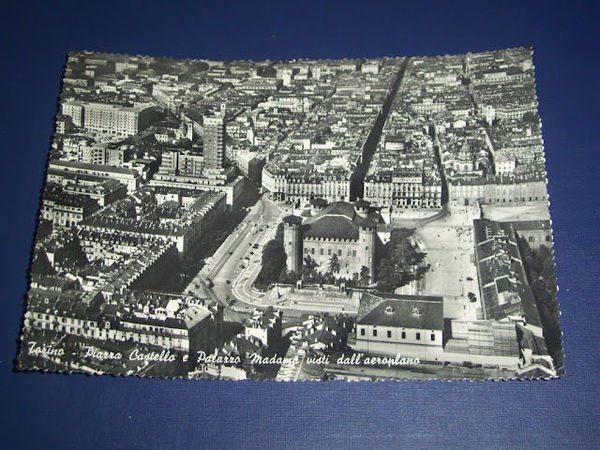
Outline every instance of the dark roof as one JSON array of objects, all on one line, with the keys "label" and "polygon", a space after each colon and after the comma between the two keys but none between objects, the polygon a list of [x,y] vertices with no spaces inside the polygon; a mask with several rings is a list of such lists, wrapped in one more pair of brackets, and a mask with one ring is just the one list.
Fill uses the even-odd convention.
[{"label": "dark roof", "polygon": [[365,218],[361,218],[357,220],[356,221],[357,224],[363,227],[369,227],[376,228],[380,222],[376,214],[371,214]]},{"label": "dark roof", "polygon": [[92,170],[109,173],[115,173],[133,175],[137,175],[137,172],[130,169],[121,167],[113,166],[108,166],[81,162],[77,161],[55,160],[51,160],[49,167],[61,170],[65,170],[71,169],[78,170]]},{"label": "dark roof", "polygon": [[369,207],[371,203],[365,200],[359,200],[355,202],[354,203],[355,206],[360,208],[363,207]]},{"label": "dark roof", "polygon": [[57,275],[47,275],[37,274],[33,273],[31,277],[32,282],[38,283],[39,285],[47,287],[53,287],[55,286],[60,287],[64,287],[74,283],[74,281]]},{"label": "dark roof", "polygon": [[300,225],[302,222],[302,218],[298,216],[294,215],[288,215],[282,219],[283,222],[289,224],[293,224]]},{"label": "dark roof", "polygon": [[523,230],[550,230],[550,220],[529,220],[527,221],[517,221],[511,222],[513,226],[516,231]]},{"label": "dark roof", "polygon": [[544,338],[540,337],[534,335],[532,331],[525,327],[518,325],[517,328],[517,334],[521,348],[524,349],[531,349],[532,353],[538,355],[548,355],[548,350]]},{"label": "dark roof", "polygon": [[502,292],[511,290],[511,284],[509,281],[507,276],[504,276],[504,277],[496,279],[496,282],[497,290],[500,294]]},{"label": "dark roof", "polygon": [[[523,314],[529,324],[541,326],[541,321],[535,298],[526,278],[515,236],[513,226],[508,222],[496,222],[485,219],[475,219],[474,224],[478,272],[482,286],[482,299],[485,312],[487,317],[499,320],[515,314]],[[519,300],[499,303],[498,293],[512,293]]]},{"label": "dark roof", "polygon": [[356,214],[354,205],[347,202],[334,202],[313,217],[309,218],[305,221],[304,232],[304,237],[311,237],[341,239],[359,239],[359,230],[361,226],[366,226],[375,228],[381,220],[381,216],[375,211],[370,211],[368,216],[364,218]]},{"label": "dark roof", "polygon": [[408,328],[434,330],[443,330],[443,297],[396,295],[384,298],[365,293],[361,299],[361,301],[356,324],[403,328]]},{"label": "dark roof", "polygon": [[530,286],[526,285],[521,285],[519,291],[523,313],[528,324],[534,325],[539,327],[543,327],[536,301],[535,297],[532,290]]},{"label": "dark roof", "polygon": [[335,215],[331,216],[320,216],[310,223],[306,225],[304,232],[304,237],[315,237],[341,239],[359,239],[359,230],[358,225],[348,218]]},{"label": "dark roof", "polygon": [[334,202],[327,206],[319,215],[342,215],[347,217],[352,220],[356,214],[354,207],[351,203],[345,202]]},{"label": "dark roof", "polygon": [[312,200],[311,203],[314,206],[319,206],[324,207],[328,205],[328,203],[325,199],[321,198],[316,198]]}]

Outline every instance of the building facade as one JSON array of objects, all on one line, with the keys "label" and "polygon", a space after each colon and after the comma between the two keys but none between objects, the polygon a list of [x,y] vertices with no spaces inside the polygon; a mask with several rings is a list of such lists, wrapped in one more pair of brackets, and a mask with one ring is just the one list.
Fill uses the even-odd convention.
[{"label": "building facade", "polygon": [[388,207],[398,207],[404,209],[418,209],[441,208],[442,204],[442,184],[440,179],[430,179],[425,176],[423,172],[406,170],[387,177],[372,177],[366,180],[364,187],[364,199],[373,203],[379,206]]},{"label": "building facade", "polygon": [[62,104],[62,113],[71,117],[75,125],[96,133],[126,137],[134,135],[148,126],[151,122],[154,116],[154,112],[149,105],[142,105],[128,106],[90,102],[81,102],[67,101]]},{"label": "building facade", "polygon": [[107,179],[114,179],[127,186],[127,190],[129,194],[133,193],[141,185],[141,175],[135,170],[125,168],[72,161],[54,160],[49,163],[48,176],[48,181],[64,184],[64,180],[75,180],[85,176],[90,176]]},{"label": "building facade", "polygon": [[274,200],[279,201],[295,201],[299,200],[305,202],[318,198],[322,198],[330,202],[343,201],[349,201],[351,188],[351,173],[322,174],[316,173],[312,174],[311,177],[297,176],[291,173],[282,173],[278,167],[266,164],[262,169],[261,181],[263,189],[271,193]]},{"label": "building facade", "polygon": [[162,162],[159,168],[159,174],[164,175],[191,177],[203,177],[205,162],[203,155],[188,152],[172,151],[167,151],[162,154]]},{"label": "building facade", "polygon": [[204,157],[207,170],[208,169],[215,170],[219,170],[223,168],[223,163],[225,151],[225,121],[226,109],[223,104],[219,113],[213,117],[204,117]]}]

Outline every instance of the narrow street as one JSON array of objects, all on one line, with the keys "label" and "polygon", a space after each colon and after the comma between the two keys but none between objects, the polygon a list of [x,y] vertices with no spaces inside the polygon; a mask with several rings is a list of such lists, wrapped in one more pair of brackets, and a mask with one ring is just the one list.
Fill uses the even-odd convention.
[{"label": "narrow street", "polygon": [[364,179],[368,171],[372,158],[376,151],[379,142],[392,105],[395,99],[408,65],[409,60],[408,58],[403,62],[398,74],[398,76],[392,87],[388,96],[382,106],[381,113],[375,121],[373,127],[368,136],[363,147],[363,153],[360,164],[356,169],[352,176],[351,187],[350,200],[354,201],[364,196]]}]

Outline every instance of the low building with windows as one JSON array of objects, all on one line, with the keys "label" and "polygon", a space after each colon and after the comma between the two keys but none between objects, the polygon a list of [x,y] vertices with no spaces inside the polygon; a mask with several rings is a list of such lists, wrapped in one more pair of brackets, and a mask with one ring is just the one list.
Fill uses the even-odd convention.
[{"label": "low building with windows", "polygon": [[[139,191],[137,197],[132,196],[112,204],[97,214],[80,223],[80,230],[109,232],[114,235],[125,235],[148,238],[161,237],[175,243],[180,254],[184,255],[193,248],[204,233],[218,222],[227,210],[226,201],[226,194],[220,192],[204,191],[197,191],[193,194],[188,191],[178,191],[177,189],[161,187],[153,187],[144,191]],[[128,215],[122,215],[121,211],[129,211]],[[145,204],[144,211],[138,201]]]},{"label": "low building with windows", "polygon": [[28,295],[28,306],[25,314],[24,329],[31,330],[58,332],[77,337],[83,342],[87,339],[125,343],[145,344],[194,355],[199,351],[212,352],[220,342],[223,319],[223,307],[204,301],[166,294],[128,293],[129,296],[136,296],[134,306],[125,303],[106,303],[101,296],[96,296],[88,302],[84,300],[85,293],[81,291],[54,292],[37,289],[31,289]]},{"label": "low building with windows", "polygon": [[535,177],[524,177],[521,179],[505,178],[497,177],[493,179],[479,180],[470,180],[464,179],[458,180],[448,183],[448,190],[449,200],[458,204],[471,205],[479,204],[500,205],[508,206],[513,205],[527,204],[533,202],[547,202],[547,191],[545,179],[541,179],[536,180]]},{"label": "low building with windows", "polygon": [[103,207],[108,205],[127,196],[127,186],[114,179],[108,179],[92,177],[89,179],[81,179],[87,177],[81,177],[74,181],[66,179],[62,181],[64,182],[63,188],[66,193],[82,195],[96,201],[99,205]]},{"label": "low building with windows", "polygon": [[127,186],[127,190],[129,194],[133,193],[141,184],[142,179],[138,171],[121,167],[116,167],[97,164],[74,161],[53,160],[49,163],[48,170],[49,174],[48,181],[65,184],[67,180],[76,180],[84,176],[93,176],[99,178],[104,178],[115,179]]},{"label": "low building with windows", "polygon": [[271,194],[273,199],[277,201],[295,201],[299,200],[304,202],[319,198],[323,198],[329,201],[346,201],[350,199],[351,181],[354,168],[340,168],[336,167],[324,168],[320,171],[309,169],[305,162],[294,165],[290,162],[287,167],[279,161],[272,161],[262,168],[261,177],[262,187]]},{"label": "low building with windows", "polygon": [[410,357],[415,356],[420,357],[425,354],[432,358],[443,353],[444,337],[443,297],[434,296],[396,295],[381,297],[367,293],[363,293],[356,321],[355,335],[350,345],[354,350],[372,354],[377,354],[394,356],[398,355]]}]

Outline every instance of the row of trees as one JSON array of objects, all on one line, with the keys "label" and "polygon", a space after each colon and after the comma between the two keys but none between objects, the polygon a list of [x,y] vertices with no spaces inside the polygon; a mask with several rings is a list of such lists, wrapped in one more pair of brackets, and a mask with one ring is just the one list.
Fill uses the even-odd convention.
[{"label": "row of trees", "polygon": [[554,361],[555,367],[560,371],[563,366],[563,359],[561,331],[559,321],[559,305],[556,297],[557,287],[553,256],[550,248],[543,245],[536,249],[532,249],[525,238],[519,238],[518,244],[529,282],[532,289],[543,326],[544,335],[549,352]]},{"label": "row of trees", "polygon": [[262,267],[255,281],[258,285],[262,285],[266,286],[272,283],[279,281],[283,271],[285,271],[287,256],[284,249],[283,242],[276,239],[274,239],[267,242],[263,248],[262,259]]},{"label": "row of trees", "polygon": [[278,229],[277,227],[275,238],[267,242],[263,248],[261,264],[262,264],[261,269],[255,281],[258,286],[263,286],[265,287],[274,282],[279,282],[282,270],[286,268],[287,255],[286,255],[283,242],[283,224],[279,224]]},{"label": "row of trees", "polygon": [[366,266],[362,266],[359,273],[354,273],[352,278],[339,277],[341,266],[340,260],[335,253],[330,258],[324,271],[320,270],[320,266],[309,254],[304,258],[302,267],[301,278],[306,281],[322,284],[334,284],[343,282],[350,286],[355,286],[366,287],[370,284],[371,276],[369,270]]},{"label": "row of trees", "polygon": [[268,242],[263,249],[262,260],[262,268],[256,280],[256,284],[264,286],[277,282],[283,284],[294,284],[299,280],[320,284],[337,284],[343,282],[350,286],[356,286],[367,287],[371,281],[371,276],[367,267],[363,266],[359,273],[355,273],[353,277],[348,279],[338,276],[341,269],[340,261],[337,255],[332,255],[324,272],[320,266],[309,254],[304,258],[301,272],[287,271],[286,264],[287,257],[284,250],[283,243],[275,239]]},{"label": "row of trees", "polygon": [[[256,281],[258,285],[264,286],[277,282],[285,284],[292,284],[301,279],[307,282],[323,284],[333,284],[337,282],[344,282],[349,286],[368,287],[376,274],[371,274],[367,267],[362,266],[359,273],[355,273],[352,278],[340,278],[341,262],[337,254],[333,254],[324,268],[309,255],[305,255],[300,273],[288,272],[286,268],[286,256],[283,243],[283,233],[281,225],[274,240],[268,242],[263,249],[262,258],[262,267]],[[381,292],[393,292],[396,288],[407,284],[411,281],[422,277],[429,267],[422,264],[425,254],[417,250],[409,238],[414,233],[414,229],[407,229],[401,228],[392,230],[390,240],[383,249],[378,269],[378,278],[377,289]]]}]

